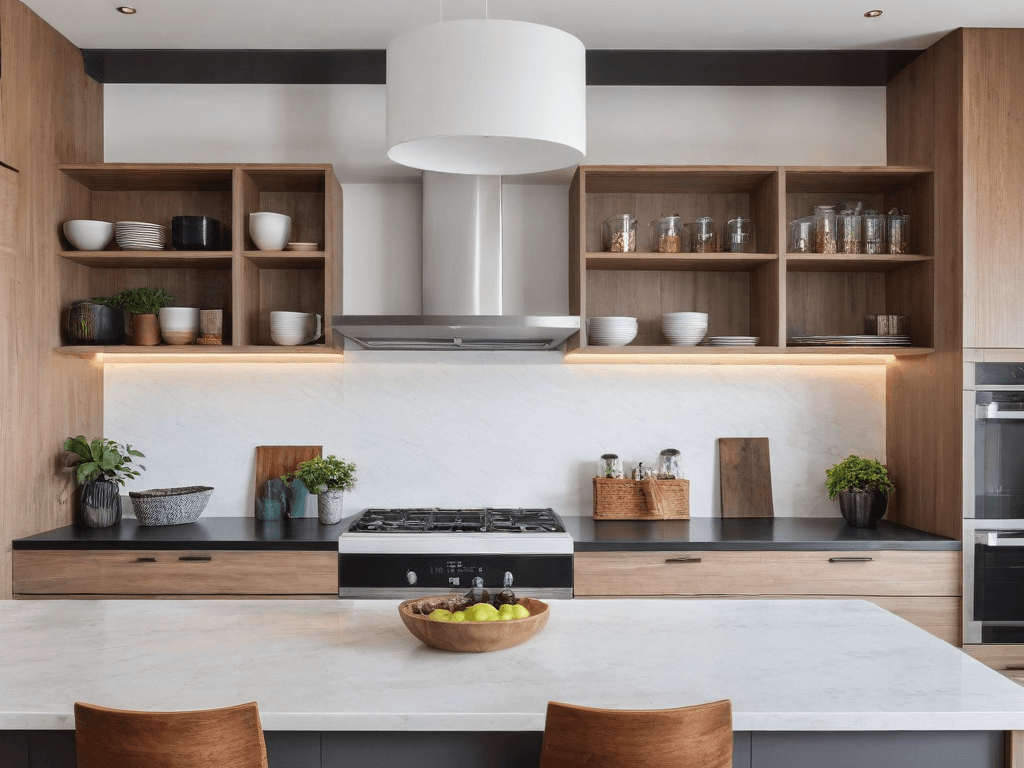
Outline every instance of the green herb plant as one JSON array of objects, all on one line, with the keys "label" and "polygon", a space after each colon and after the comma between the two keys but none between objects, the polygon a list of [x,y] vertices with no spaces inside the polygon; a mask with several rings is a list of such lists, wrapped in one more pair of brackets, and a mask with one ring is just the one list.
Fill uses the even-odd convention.
[{"label": "green herb plant", "polygon": [[835,500],[843,491],[866,491],[877,490],[887,495],[895,491],[895,486],[888,474],[886,468],[877,460],[850,455],[843,461],[826,470],[827,481],[826,485],[830,499]]},{"label": "green herb plant", "polygon": [[122,309],[132,314],[155,314],[162,308],[170,304],[175,300],[175,296],[164,289],[142,288],[128,289],[112,297],[91,299],[96,303]]},{"label": "green herb plant", "polygon": [[295,479],[301,479],[313,494],[319,494],[329,490],[349,491],[355,486],[355,477],[356,465],[337,458],[333,454],[325,458],[317,457],[300,463],[294,473],[282,475],[281,480],[288,484]]},{"label": "green herb plant", "polygon": [[79,485],[99,479],[111,480],[124,487],[126,479],[133,479],[140,476],[140,470],[147,469],[142,465],[133,466],[133,457],[145,457],[142,453],[133,449],[128,445],[123,446],[113,441],[100,438],[88,442],[82,435],[65,440],[64,449],[78,456],[77,481]]}]

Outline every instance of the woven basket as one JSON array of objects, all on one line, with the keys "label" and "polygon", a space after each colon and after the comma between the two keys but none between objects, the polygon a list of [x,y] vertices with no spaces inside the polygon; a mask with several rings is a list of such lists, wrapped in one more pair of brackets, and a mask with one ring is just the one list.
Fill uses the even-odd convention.
[{"label": "woven basket", "polygon": [[157,489],[139,492],[129,492],[138,523],[143,526],[159,526],[183,524],[195,522],[203,512],[214,489],[212,487],[195,486],[166,489]]},{"label": "woven basket", "polygon": [[594,500],[593,519],[689,519],[689,480],[652,480],[638,481],[622,479],[593,478]]}]

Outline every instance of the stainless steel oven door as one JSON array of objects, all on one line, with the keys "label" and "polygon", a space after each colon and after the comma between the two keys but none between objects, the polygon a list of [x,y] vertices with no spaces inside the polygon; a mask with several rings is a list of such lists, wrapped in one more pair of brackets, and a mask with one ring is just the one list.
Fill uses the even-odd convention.
[{"label": "stainless steel oven door", "polygon": [[1011,389],[977,389],[974,394],[974,499],[973,518],[987,520],[1024,518],[1024,386]]},{"label": "stainless steel oven door", "polygon": [[1024,529],[1003,530],[979,529],[974,531],[973,539],[967,539],[964,554],[969,576],[964,591],[965,616],[964,643],[1024,643]]}]

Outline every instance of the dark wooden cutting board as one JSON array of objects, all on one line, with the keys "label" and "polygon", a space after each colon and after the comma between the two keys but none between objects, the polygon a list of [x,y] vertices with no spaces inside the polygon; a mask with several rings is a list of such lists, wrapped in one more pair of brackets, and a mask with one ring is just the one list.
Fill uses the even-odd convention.
[{"label": "dark wooden cutting board", "polygon": [[322,446],[256,446],[255,498],[257,499],[264,495],[264,485],[268,480],[280,478],[281,475],[295,471],[299,463],[313,458],[322,456]]},{"label": "dark wooden cutting board", "polygon": [[768,438],[719,438],[721,498],[722,518],[753,518],[774,517]]}]

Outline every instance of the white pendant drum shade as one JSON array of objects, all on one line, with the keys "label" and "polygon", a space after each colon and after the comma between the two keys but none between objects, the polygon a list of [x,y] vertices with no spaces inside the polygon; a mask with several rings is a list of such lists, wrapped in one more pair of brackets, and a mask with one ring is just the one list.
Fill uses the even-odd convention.
[{"label": "white pendant drum shade", "polygon": [[387,48],[387,133],[388,157],[403,165],[438,172],[483,175],[515,175],[558,169],[580,163],[586,152],[586,109],[585,46],[575,37],[555,28],[525,22],[502,20],[461,20],[434,24],[410,30],[393,38]]}]

